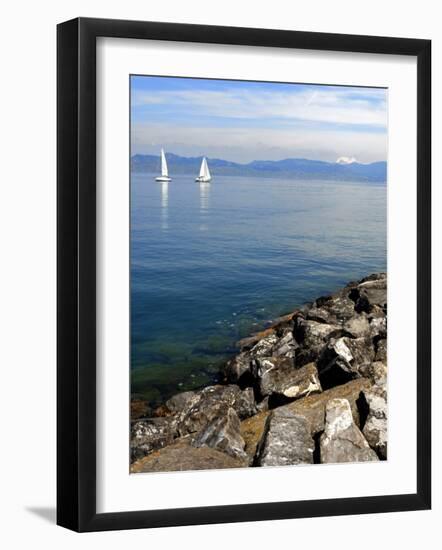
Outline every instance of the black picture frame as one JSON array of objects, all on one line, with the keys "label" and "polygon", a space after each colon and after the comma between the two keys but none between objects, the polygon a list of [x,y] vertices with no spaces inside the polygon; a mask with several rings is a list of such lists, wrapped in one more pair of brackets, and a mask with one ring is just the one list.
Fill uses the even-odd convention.
[{"label": "black picture frame", "polygon": [[[331,34],[167,23],[78,18],[57,25],[57,58],[57,150],[58,210],[57,271],[57,348],[58,379],[57,384],[57,524],[79,532],[281,519],[430,509],[431,504],[431,341],[431,254],[431,40]],[[96,506],[96,232],[96,37],[108,37],[270,47],[413,56],[417,58],[417,367],[417,493],[368,497],[218,506],[110,513],[96,513]]]}]

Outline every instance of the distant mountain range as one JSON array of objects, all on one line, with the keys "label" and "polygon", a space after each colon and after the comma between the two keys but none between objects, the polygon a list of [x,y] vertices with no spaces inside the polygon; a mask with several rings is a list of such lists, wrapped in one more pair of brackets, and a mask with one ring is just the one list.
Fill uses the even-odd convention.
[{"label": "distant mountain range", "polygon": [[[220,159],[207,159],[212,175],[272,177],[299,179],[317,179],[376,182],[385,182],[387,175],[387,163],[383,161],[369,164],[363,164],[355,162],[345,164],[303,159],[287,159],[276,161],[255,161],[245,164],[237,163]],[[167,152],[166,156],[170,175],[179,174],[188,174],[194,176],[199,173],[202,157],[184,157]],[[158,173],[160,166],[160,157],[152,155],[142,155],[138,154],[131,157],[131,170],[135,172],[147,172]]]}]

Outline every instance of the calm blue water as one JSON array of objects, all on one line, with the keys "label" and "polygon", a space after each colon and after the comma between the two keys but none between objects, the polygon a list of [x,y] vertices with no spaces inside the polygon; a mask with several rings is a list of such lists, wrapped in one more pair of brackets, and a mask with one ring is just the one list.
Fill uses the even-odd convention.
[{"label": "calm blue water", "polygon": [[269,323],[272,319],[360,277],[376,271],[386,270],[386,185],[239,177],[215,177],[210,184],[196,184],[191,176],[175,176],[169,184],[155,183],[153,174],[134,174],[131,179],[131,334],[132,392],[143,396],[153,403],[158,403],[177,391],[194,388],[215,380],[221,362],[232,353],[237,340]]}]

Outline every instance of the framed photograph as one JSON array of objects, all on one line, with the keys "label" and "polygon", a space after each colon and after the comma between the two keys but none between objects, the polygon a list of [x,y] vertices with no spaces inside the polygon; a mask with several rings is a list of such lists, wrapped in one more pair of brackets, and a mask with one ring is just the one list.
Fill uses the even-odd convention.
[{"label": "framed photograph", "polygon": [[81,18],[58,25],[58,524],[78,532],[429,509],[431,505],[430,298],[430,84],[431,46],[428,40]]}]

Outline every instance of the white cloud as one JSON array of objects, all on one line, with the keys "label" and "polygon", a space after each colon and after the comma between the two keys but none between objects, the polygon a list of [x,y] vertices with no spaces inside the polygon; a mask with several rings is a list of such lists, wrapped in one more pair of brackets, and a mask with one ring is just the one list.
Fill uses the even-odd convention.
[{"label": "white cloud", "polygon": [[186,156],[205,155],[240,162],[247,162],[257,159],[279,160],[285,158],[308,158],[335,162],[337,158],[345,156],[357,158],[359,162],[367,163],[386,159],[387,147],[387,133],[354,132],[350,131],[303,130],[298,132],[288,128],[252,128],[186,127],[152,123],[134,124],[132,128],[132,153],[157,154],[161,146],[165,146],[168,151]]},{"label": "white cloud", "polygon": [[274,118],[284,119],[288,121],[299,120],[321,123],[344,124],[372,126],[385,128],[387,123],[387,114],[386,95],[384,90],[373,90],[328,88],[314,90],[306,89],[300,92],[251,90],[199,90],[165,91],[154,94],[135,91],[133,97],[133,107],[139,107],[153,105],[186,106],[188,114],[247,119]]}]

